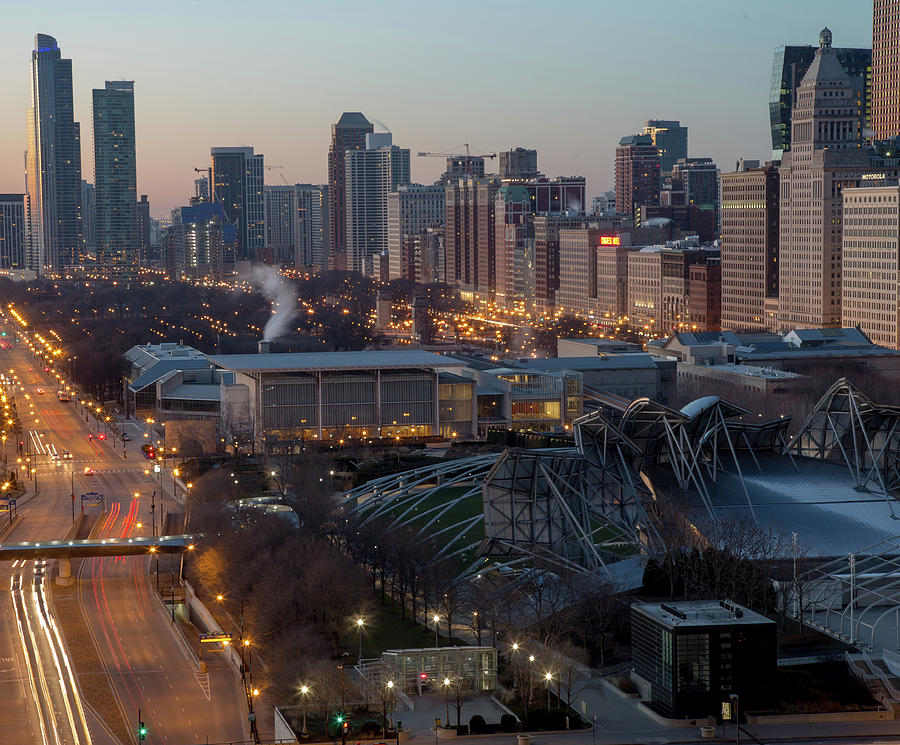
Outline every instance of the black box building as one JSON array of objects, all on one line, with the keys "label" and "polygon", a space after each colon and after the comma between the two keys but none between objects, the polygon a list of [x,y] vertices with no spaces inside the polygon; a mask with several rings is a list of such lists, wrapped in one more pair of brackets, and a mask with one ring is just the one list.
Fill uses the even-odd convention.
[{"label": "black box building", "polygon": [[632,678],[651,708],[663,716],[678,719],[721,715],[721,702],[728,701],[731,694],[739,695],[740,711],[767,709],[773,705],[774,680],[777,662],[776,625],[774,621],[729,601],[692,601],[686,602],[633,604],[631,611],[632,655]]}]

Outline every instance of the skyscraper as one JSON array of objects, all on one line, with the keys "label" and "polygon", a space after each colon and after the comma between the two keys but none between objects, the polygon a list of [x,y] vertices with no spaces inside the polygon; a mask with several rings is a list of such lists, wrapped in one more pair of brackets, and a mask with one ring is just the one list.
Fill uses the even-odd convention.
[{"label": "skyscraper", "polygon": [[688,127],[682,127],[679,120],[647,120],[642,134],[649,135],[653,144],[659,150],[660,167],[663,172],[671,171],[675,163],[680,159],[688,157]]},{"label": "skyscraper", "polygon": [[227,221],[235,224],[237,232],[237,261],[258,261],[265,246],[265,213],[263,187],[264,181],[264,159],[262,154],[254,154],[253,147],[211,147],[213,201],[222,203]]},{"label": "skyscraper", "polygon": [[139,250],[139,261],[142,265],[148,262],[150,257],[151,237],[151,226],[150,207],[147,195],[141,195],[141,199],[137,204],[138,246]]},{"label": "skyscraper", "polygon": [[93,253],[96,249],[96,190],[94,185],[82,179],[81,186],[81,215],[82,237],[82,253]]},{"label": "skyscraper", "polygon": [[119,269],[135,268],[140,261],[137,209],[136,156],[134,107],[134,85],[132,81],[107,81],[104,89],[93,89],[93,128],[96,205],[96,221],[97,260],[102,265]]},{"label": "skyscraper", "polygon": [[841,323],[842,188],[860,185],[862,174],[874,169],[869,150],[859,147],[860,124],[855,84],[842,67],[832,46],[832,33],[826,28],[819,34],[820,46],[797,91],[793,113],[791,150],[784,155],[780,169],[779,311],[778,321],[780,329],[833,326]]},{"label": "skyscraper", "polygon": [[[775,52],[772,72],[769,105],[773,160],[780,160],[783,154],[791,149],[791,114],[796,102],[797,90],[815,56],[816,47],[809,45],[779,47]],[[864,128],[870,116],[870,103],[867,91],[871,82],[873,51],[865,48],[834,48],[834,55],[854,84],[855,102],[861,124]]]},{"label": "skyscraper", "polygon": [[24,194],[0,194],[0,269],[23,269],[25,258],[25,225]]},{"label": "skyscraper", "polygon": [[346,175],[345,154],[346,150],[356,150],[365,148],[367,134],[374,132],[374,126],[359,112],[344,112],[337,123],[332,125],[332,138],[328,154],[329,222],[329,269],[347,269],[346,203],[345,180]]},{"label": "skyscraper", "polygon": [[57,42],[52,36],[37,33],[31,59],[31,103],[27,119],[26,185],[27,267],[40,272],[78,262],[82,241],[81,210],[81,169],[80,126],[74,119],[71,60],[62,58]]},{"label": "skyscraper", "polygon": [[388,247],[387,208],[388,194],[404,184],[410,184],[410,151],[392,144],[391,133],[371,133],[366,136],[366,149],[349,149],[345,151],[345,169],[346,269],[372,276],[372,257],[386,252]]},{"label": "skyscraper", "polygon": [[457,179],[448,183],[445,189],[445,281],[466,291],[466,296],[471,298],[473,293],[485,295],[495,290],[495,253],[496,243],[495,220],[495,199],[501,184],[500,179],[486,177]]},{"label": "skyscraper", "polygon": [[629,136],[622,138],[616,150],[615,167],[616,212],[633,216],[641,205],[659,205],[661,184],[661,160],[658,148],[649,134]]},{"label": "skyscraper", "polygon": [[872,80],[872,128],[877,139],[887,139],[900,135],[900,30],[900,0],[874,0],[873,17]]},{"label": "skyscraper", "polygon": [[445,217],[445,188],[437,184],[432,186],[410,185],[402,185],[387,195],[387,244],[390,279],[405,278],[414,280],[417,276],[415,251],[415,242],[411,237],[443,224]]}]

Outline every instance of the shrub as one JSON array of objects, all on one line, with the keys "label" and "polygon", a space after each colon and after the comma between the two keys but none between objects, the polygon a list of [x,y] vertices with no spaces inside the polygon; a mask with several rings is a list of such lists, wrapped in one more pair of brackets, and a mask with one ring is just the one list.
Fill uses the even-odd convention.
[{"label": "shrub", "polygon": [[487,726],[484,718],[479,715],[474,715],[469,722],[469,731],[473,734],[480,734],[486,732]]},{"label": "shrub", "polygon": [[515,716],[505,712],[500,719],[500,729],[505,732],[515,732],[517,728],[517,721]]},{"label": "shrub", "polygon": [[359,730],[359,734],[364,737],[368,735],[375,736],[380,736],[382,732],[382,724],[373,720],[367,720],[360,725]]}]

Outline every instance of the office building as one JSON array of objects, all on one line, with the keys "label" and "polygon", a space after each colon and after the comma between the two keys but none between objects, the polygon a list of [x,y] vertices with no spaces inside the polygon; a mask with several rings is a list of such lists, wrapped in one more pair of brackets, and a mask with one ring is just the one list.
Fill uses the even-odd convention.
[{"label": "office building", "polygon": [[628,258],[629,252],[636,250],[622,244],[619,235],[609,234],[601,236],[596,249],[597,299],[597,314],[602,324],[609,326],[618,325],[627,314],[628,304]]},{"label": "office building", "polygon": [[670,187],[674,187],[677,192],[679,187],[683,195],[682,202],[690,205],[711,207],[717,210],[719,202],[718,168],[711,158],[683,158],[676,161],[671,170]]},{"label": "office building", "polygon": [[[772,145],[772,161],[780,160],[785,152],[790,150],[792,133],[791,118],[793,109],[797,102],[797,90],[816,54],[816,47],[809,45],[780,47],[775,51],[769,100],[769,110]],[[870,117],[869,89],[872,83],[873,53],[871,49],[859,48],[834,48],[834,55],[852,81],[854,94],[852,98],[861,125],[858,135],[862,139],[862,133]]]},{"label": "office building", "polygon": [[595,316],[597,312],[597,297],[598,287],[596,248],[602,234],[601,230],[590,225],[574,228],[560,228],[559,233],[559,286],[556,296],[556,306],[558,311],[583,316]]},{"label": "office building", "polygon": [[774,621],[730,601],[703,600],[666,603],[636,603],[631,606],[632,679],[648,706],[659,715],[674,719],[720,715],[726,704],[731,705],[731,696],[739,697],[741,711],[768,710],[775,702],[775,688],[772,684],[777,668],[777,629]]},{"label": "office building", "polygon": [[364,149],[366,145],[366,135],[374,132],[374,126],[359,112],[344,112],[336,124],[332,124],[332,138],[328,153],[329,243],[329,253],[328,268],[347,270],[346,203],[346,195],[345,186],[346,170],[345,153],[349,150],[357,150]]},{"label": "office building", "polygon": [[134,81],[107,81],[104,89],[94,89],[92,94],[94,159],[96,202],[96,234],[97,260],[104,268],[130,272],[138,266],[139,258],[134,100]]},{"label": "office building", "polygon": [[858,327],[876,344],[900,350],[900,244],[898,240],[900,225],[900,188],[895,184],[843,189],[842,323],[843,327]]},{"label": "office building", "polygon": [[471,300],[475,294],[485,295],[493,291],[496,285],[495,264],[496,235],[495,224],[495,202],[497,193],[501,185],[500,178],[462,178],[448,184],[445,188],[445,281],[460,288],[464,297]]},{"label": "office building", "polygon": [[614,214],[616,210],[615,191],[611,190],[592,198],[591,209],[591,214],[596,216],[603,217]]},{"label": "office building", "polygon": [[23,194],[0,194],[0,269],[25,269],[25,264],[25,199]]},{"label": "office building", "polygon": [[871,65],[872,76],[871,97],[871,127],[877,140],[886,140],[900,135],[900,30],[900,0],[874,0],[873,15],[873,35]]},{"label": "office building", "polygon": [[501,306],[512,307],[517,301],[534,298],[534,245],[533,216],[529,191],[519,183],[504,183],[498,191],[495,210],[496,248],[496,303]]},{"label": "office building", "polygon": [[137,217],[138,239],[139,261],[142,265],[149,261],[151,249],[151,226],[150,207],[147,195],[141,195],[140,201],[136,204],[137,210]]},{"label": "office building", "polygon": [[345,151],[345,187],[346,251],[347,269],[372,276],[372,257],[388,251],[388,231],[387,216],[388,194],[402,185],[410,183],[410,151],[392,144],[392,135],[388,133],[367,134],[365,149],[349,149]]},{"label": "office building", "polygon": [[253,147],[212,147],[211,152],[212,200],[222,203],[226,220],[236,225],[237,237],[237,261],[258,261],[265,249],[265,207],[263,190],[264,182],[264,158],[262,154],[255,154]]},{"label": "office building", "polygon": [[649,134],[629,136],[622,138],[616,150],[615,165],[615,176],[616,212],[630,216],[634,216],[641,205],[659,205],[661,184],[659,151]]},{"label": "office building", "polygon": [[876,165],[869,150],[859,147],[860,122],[854,83],[840,64],[831,43],[832,33],[826,28],[820,34],[820,46],[797,91],[797,103],[793,111],[791,150],[784,155],[780,169],[779,308],[779,328],[838,326],[841,322],[841,237],[842,188],[859,185],[862,174],[873,171]]},{"label": "office building", "polygon": [[761,167],[753,167],[721,175],[721,230],[722,238],[721,301],[721,321],[724,328],[738,331],[761,330],[776,330],[776,321],[770,313],[772,303],[777,308],[778,286],[779,222],[779,175],[778,164],[770,162]]},{"label": "office building", "polygon": [[674,120],[647,120],[643,132],[651,138],[652,143],[658,150],[660,161],[660,167],[663,172],[671,171],[675,163],[680,159],[686,159],[688,155],[688,128],[681,126],[680,121]]},{"label": "office building", "polygon": [[399,186],[387,195],[387,247],[390,279],[404,278],[414,279],[421,273],[417,266],[417,249],[422,252],[421,241],[417,242],[413,237],[422,234],[429,228],[433,228],[443,225],[445,218],[445,188],[438,184],[427,186],[409,184]]},{"label": "office building", "polygon": [[578,214],[572,215],[565,213],[548,213],[535,215],[533,219],[534,289],[534,303],[545,311],[555,305],[555,300],[560,281],[560,260],[559,233],[560,229],[581,227],[585,221],[584,215]]},{"label": "office building", "polygon": [[517,147],[508,151],[500,152],[499,157],[499,169],[500,177],[504,179],[526,179],[541,176],[537,164],[537,150]]},{"label": "office building", "polygon": [[81,206],[81,147],[80,124],[74,120],[71,60],[62,58],[56,39],[46,34],[37,34],[31,58],[31,103],[27,118],[26,183],[26,266],[39,273],[79,263],[83,240]]}]

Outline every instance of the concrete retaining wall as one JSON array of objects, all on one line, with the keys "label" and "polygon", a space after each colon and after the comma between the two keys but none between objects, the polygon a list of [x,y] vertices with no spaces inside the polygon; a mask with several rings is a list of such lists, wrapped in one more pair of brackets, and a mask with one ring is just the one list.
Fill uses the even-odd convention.
[{"label": "concrete retaining wall", "polygon": [[894,715],[892,711],[879,710],[877,711],[818,713],[787,715],[746,715],[748,724],[782,724],[786,725],[797,724],[814,724],[844,722],[857,722],[890,721],[894,720]]},{"label": "concrete retaining wall", "polygon": [[[224,631],[206,606],[197,596],[193,588],[188,581],[184,579],[185,597],[185,603],[188,613],[188,619],[204,633],[223,633]],[[232,643],[229,647],[228,659],[239,675],[241,668],[240,654]]]}]

